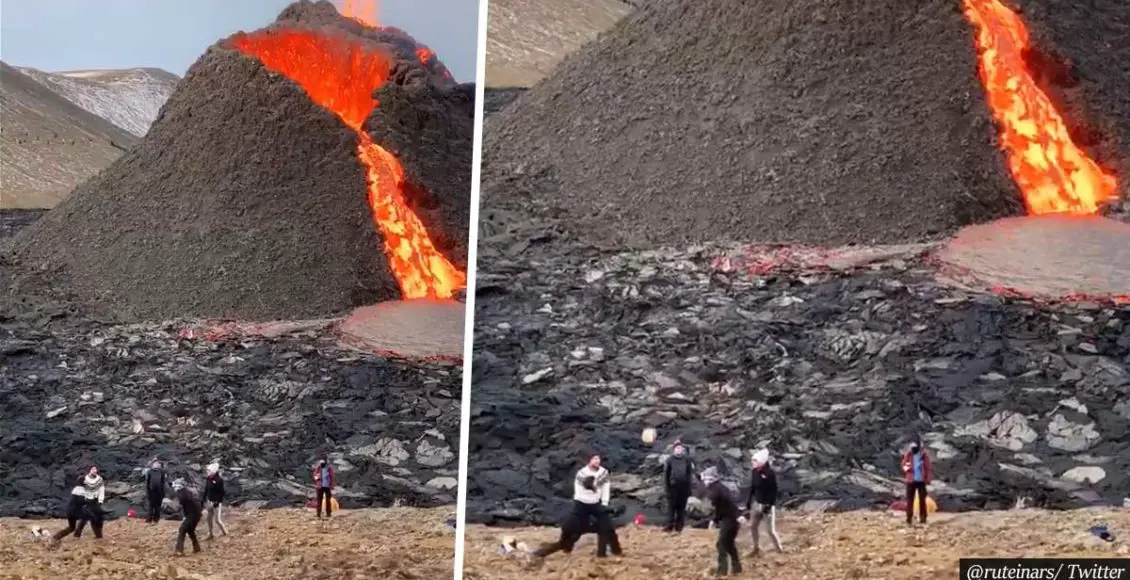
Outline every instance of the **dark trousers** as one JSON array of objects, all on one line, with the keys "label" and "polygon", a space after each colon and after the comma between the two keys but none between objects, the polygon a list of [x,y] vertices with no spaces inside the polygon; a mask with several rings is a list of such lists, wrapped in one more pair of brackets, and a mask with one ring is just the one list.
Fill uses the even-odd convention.
[{"label": "dark trousers", "polygon": [[67,514],[68,527],[53,534],[54,540],[60,540],[68,535],[72,534],[76,537],[80,537],[81,533],[87,522],[88,516],[86,509],[85,502],[81,502],[73,500],[67,506]]},{"label": "dark trousers", "polygon": [[316,489],[317,515],[320,519],[322,517],[323,501],[325,502],[325,513],[328,518],[332,515],[332,489],[320,487]]},{"label": "dark trousers", "polygon": [[181,523],[178,531],[175,549],[176,553],[183,553],[186,535],[190,539],[194,553],[201,551],[196,533],[196,529],[201,519],[201,514],[194,514],[186,517]]},{"label": "dark trousers", "polygon": [[161,491],[150,490],[147,492],[148,506],[148,513],[147,522],[156,523],[159,521],[164,495]]},{"label": "dark trousers", "polygon": [[667,521],[665,529],[669,530],[680,531],[684,528],[686,519],[686,506],[691,494],[691,490],[689,486],[672,486],[667,488],[667,500],[668,504]]},{"label": "dark trousers", "polygon": [[927,490],[926,483],[922,482],[906,483],[906,517],[908,525],[913,523],[914,501],[917,494],[920,522],[927,523]]},{"label": "dark trousers", "polygon": [[736,575],[741,573],[742,569],[736,544],[736,540],[740,530],[740,523],[735,519],[722,519],[718,524],[718,536],[716,544],[717,556],[717,575],[724,575],[731,573]]},{"label": "dark trousers", "polygon": [[540,557],[544,557],[559,551],[570,553],[577,542],[584,533],[595,532],[598,536],[598,557],[606,557],[609,550],[615,555],[620,555],[622,551],[615,528],[607,511],[600,504],[587,504],[575,501],[572,512],[562,526],[558,541],[541,546],[534,554]]}]

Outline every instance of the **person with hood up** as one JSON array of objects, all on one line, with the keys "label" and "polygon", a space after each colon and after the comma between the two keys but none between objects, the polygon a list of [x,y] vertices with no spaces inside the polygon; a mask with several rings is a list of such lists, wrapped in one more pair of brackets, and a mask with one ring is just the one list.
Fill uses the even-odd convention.
[{"label": "person with hood up", "polygon": [[207,539],[211,541],[214,537],[214,526],[218,526],[223,536],[228,535],[228,531],[222,519],[222,506],[225,495],[224,482],[220,474],[220,468],[218,463],[212,463],[206,467],[206,478],[204,492],[204,498],[207,514],[208,534]]},{"label": "person with hood up", "polygon": [[740,529],[739,508],[728,488],[722,483],[716,469],[712,467],[704,471],[699,478],[702,483],[705,497],[713,505],[714,511],[713,521],[718,529],[718,538],[716,543],[717,559],[716,576],[741,575],[742,568],[736,542]]},{"label": "person with hood up", "polygon": [[558,551],[571,553],[573,548],[588,527],[591,520],[595,519],[598,539],[597,557],[606,557],[609,550],[618,557],[622,552],[617,533],[611,519],[609,504],[611,485],[609,471],[601,465],[601,455],[592,455],[585,466],[578,471],[574,478],[573,508],[570,514],[562,526],[558,541],[542,546],[532,554],[535,558],[543,558]]},{"label": "person with hood up", "polygon": [[317,518],[322,519],[323,501],[327,519],[332,516],[332,492],[335,482],[335,473],[326,456],[323,456],[315,467],[312,474],[316,493],[315,498],[317,505]]},{"label": "person with hood up", "polygon": [[920,440],[916,438],[902,456],[901,466],[906,484],[906,518],[908,526],[913,526],[914,502],[917,494],[919,518],[922,525],[927,525],[927,487],[932,479],[932,467],[930,458]]},{"label": "person with hood up", "polygon": [[105,481],[99,474],[97,466],[92,466],[80,482],[86,497],[86,511],[88,515],[91,528],[96,538],[100,539],[102,536],[105,513],[102,508],[105,498]]},{"label": "person with hood up", "polygon": [[148,512],[147,523],[158,523],[160,518],[160,514],[167,486],[167,476],[164,470],[161,462],[157,459],[153,459],[147,472],[145,478],[146,493],[148,502]]},{"label": "person with hood up", "polygon": [[172,486],[177,500],[181,507],[184,518],[179,526],[174,551],[176,555],[183,556],[186,535],[191,541],[194,553],[199,553],[201,549],[196,534],[196,529],[202,517],[202,508],[200,500],[182,477],[173,481]]},{"label": "person with hood up", "polygon": [[52,535],[51,540],[53,544],[57,545],[68,535],[73,534],[76,538],[81,536],[82,530],[89,519],[89,513],[87,509],[88,500],[85,487],[80,483],[71,490],[71,494],[66,509],[66,516],[68,523],[68,527]]},{"label": "person with hood up", "polygon": [[666,460],[664,470],[664,479],[668,505],[667,522],[663,529],[669,532],[681,532],[685,526],[687,502],[691,496],[693,483],[696,477],[694,463],[687,455],[686,447],[678,439],[673,446],[672,453]]},{"label": "person with hood up", "polygon": [[768,449],[759,449],[754,453],[752,461],[751,486],[745,509],[751,513],[751,530],[753,542],[753,552],[755,556],[760,554],[759,535],[760,528],[763,521],[767,522],[768,531],[778,552],[783,551],[782,544],[775,525],[775,505],[777,501],[778,488],[776,475],[770,465],[770,455]]}]

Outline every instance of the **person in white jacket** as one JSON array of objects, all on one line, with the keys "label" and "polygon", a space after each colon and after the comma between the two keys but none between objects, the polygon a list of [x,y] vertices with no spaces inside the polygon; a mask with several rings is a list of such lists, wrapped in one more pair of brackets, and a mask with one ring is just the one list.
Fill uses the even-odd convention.
[{"label": "person in white jacket", "polygon": [[575,544],[590,526],[593,519],[598,537],[597,557],[606,557],[610,548],[613,554],[619,556],[622,551],[609,511],[611,484],[609,471],[601,465],[601,457],[593,454],[587,464],[578,471],[574,478],[573,508],[569,516],[562,526],[558,541],[544,545],[534,552],[533,556],[542,558],[558,551],[571,552]]}]

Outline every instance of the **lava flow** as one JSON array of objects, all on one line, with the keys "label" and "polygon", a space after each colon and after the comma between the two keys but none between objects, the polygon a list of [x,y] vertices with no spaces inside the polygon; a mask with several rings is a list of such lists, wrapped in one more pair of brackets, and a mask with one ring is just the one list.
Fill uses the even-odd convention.
[{"label": "lava flow", "polygon": [[1059,213],[1094,214],[1103,201],[1116,197],[1116,179],[1106,173],[1071,140],[1065,122],[1055,109],[1049,97],[1041,91],[1025,64],[1024,53],[1029,45],[1029,34],[1021,18],[998,0],[962,0],[966,17],[977,29],[976,40],[979,57],[979,72],[987,93],[989,106],[998,124],[1010,171],[1023,196],[1028,213],[1034,215]]},{"label": "lava flow", "polygon": [[378,22],[379,4],[377,0],[344,0],[340,12],[344,16],[353,19],[367,26],[372,27],[378,26]]},{"label": "lava flow", "polygon": [[405,178],[403,168],[393,155],[372,141],[362,128],[364,122],[377,103],[371,94],[389,77],[390,57],[383,53],[366,49],[358,42],[304,30],[284,29],[232,37],[232,44],[236,49],[261,61],[267,68],[286,76],[301,86],[313,102],[334,113],[359,135],[358,156],[367,169],[369,201],[377,227],[382,235],[390,267],[400,286],[404,298],[448,298],[465,286],[466,276],[435,248],[423,224],[408,205],[404,194]]}]

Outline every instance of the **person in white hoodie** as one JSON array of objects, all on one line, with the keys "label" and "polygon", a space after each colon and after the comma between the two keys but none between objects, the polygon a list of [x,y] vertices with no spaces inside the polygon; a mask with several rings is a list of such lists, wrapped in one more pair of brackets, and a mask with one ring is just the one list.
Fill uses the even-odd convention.
[{"label": "person in white hoodie", "polygon": [[597,557],[606,557],[610,548],[613,554],[619,556],[622,552],[618,537],[609,512],[611,485],[609,471],[601,465],[601,457],[593,454],[585,466],[578,471],[574,478],[573,507],[571,513],[562,526],[558,541],[544,545],[534,552],[533,556],[543,558],[558,551],[571,552],[574,546],[589,526],[591,520],[595,519],[598,538]]}]

